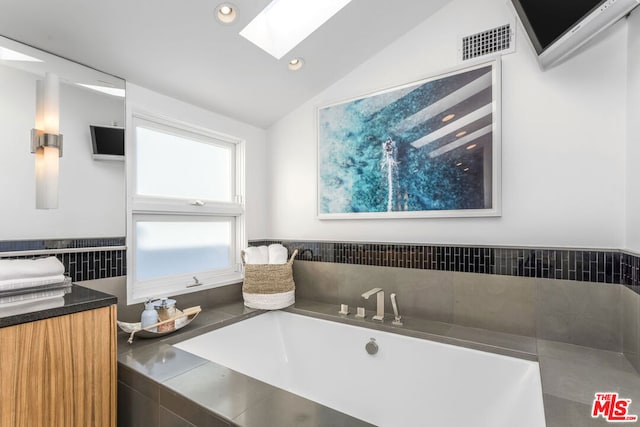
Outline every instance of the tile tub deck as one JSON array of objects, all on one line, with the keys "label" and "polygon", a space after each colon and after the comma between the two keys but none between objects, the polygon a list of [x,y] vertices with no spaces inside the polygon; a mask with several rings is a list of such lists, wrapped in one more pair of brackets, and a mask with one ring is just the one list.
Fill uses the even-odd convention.
[{"label": "tile tub deck", "polygon": [[[173,347],[175,343],[261,313],[257,310],[248,309],[239,302],[204,311],[187,327],[166,337],[149,340],[136,338],[131,345],[126,343],[129,334],[118,333],[119,391],[118,409],[120,426],[241,426],[245,427],[292,426],[369,426],[365,422],[267,384]],[[595,392],[612,391],[632,400],[629,413],[640,414],[640,376],[622,354],[598,349],[414,318],[403,318],[404,325],[399,327],[366,319],[357,319],[350,315],[346,317],[336,314],[339,308],[329,304],[300,300],[287,311],[331,320],[532,360],[539,360],[547,427],[598,426],[611,425],[601,418],[593,419],[590,415]]]}]

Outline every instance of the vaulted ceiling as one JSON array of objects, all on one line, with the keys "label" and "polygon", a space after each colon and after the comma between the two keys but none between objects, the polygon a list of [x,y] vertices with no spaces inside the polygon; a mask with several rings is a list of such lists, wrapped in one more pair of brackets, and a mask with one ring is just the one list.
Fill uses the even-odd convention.
[{"label": "vaulted ceiling", "polygon": [[[431,15],[450,0],[354,0],[280,60],[275,59],[239,35],[239,31],[268,4],[270,0],[236,0],[232,2],[238,11],[238,19],[227,26],[215,20],[215,8],[223,1],[209,0],[81,0],[0,0],[0,35],[16,40],[120,77],[130,82],[262,128],[267,128],[279,119],[326,88]],[[303,57],[306,65],[299,71],[290,71],[286,65],[292,57]]]}]

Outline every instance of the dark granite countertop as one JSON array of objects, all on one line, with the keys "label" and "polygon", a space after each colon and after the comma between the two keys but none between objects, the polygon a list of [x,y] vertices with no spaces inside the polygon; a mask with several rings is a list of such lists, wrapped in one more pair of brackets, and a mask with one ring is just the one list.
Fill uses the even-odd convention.
[{"label": "dark granite countertop", "polygon": [[60,316],[113,305],[117,303],[117,299],[115,296],[81,286],[73,284],[70,292],[64,295],[62,302],[53,301],[50,305],[42,304],[39,309],[34,310],[32,305],[25,306],[25,308],[18,310],[15,307],[10,310],[4,310],[0,307],[0,327],[5,327]]},{"label": "dark granite countertop", "polygon": [[[129,334],[118,332],[119,376],[125,393],[142,393],[147,398],[155,398],[160,409],[155,414],[176,414],[191,425],[203,425],[257,427],[278,426],[368,426],[365,422],[236,372],[176,348],[172,344],[256,315],[263,312],[246,308],[240,302],[206,310],[184,329],[157,339],[136,339],[132,345],[126,343]],[[622,354],[580,346],[420,319],[406,318],[402,327],[383,323],[336,314],[339,307],[327,304],[300,300],[286,311],[462,346],[532,360],[539,360],[545,414],[547,427],[598,426],[609,425],[604,419],[591,419],[591,405],[595,392],[617,391],[623,397],[640,403],[640,376]],[[125,405],[121,413],[132,420],[138,419],[134,408]],[[159,425],[150,418],[147,425]],[[634,414],[640,411],[633,407]]]}]

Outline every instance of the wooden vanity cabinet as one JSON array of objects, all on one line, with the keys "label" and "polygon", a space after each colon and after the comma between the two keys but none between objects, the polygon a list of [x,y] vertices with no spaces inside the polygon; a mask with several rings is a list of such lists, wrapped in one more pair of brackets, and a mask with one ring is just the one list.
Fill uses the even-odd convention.
[{"label": "wooden vanity cabinet", "polygon": [[56,317],[0,328],[0,427],[40,426],[49,427],[87,427],[116,426],[117,355],[116,342],[116,306],[112,305]]}]

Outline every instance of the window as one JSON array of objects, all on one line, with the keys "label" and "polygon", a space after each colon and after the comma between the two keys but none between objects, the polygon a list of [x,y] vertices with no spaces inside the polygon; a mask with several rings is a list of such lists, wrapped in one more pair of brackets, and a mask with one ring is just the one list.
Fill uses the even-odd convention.
[{"label": "window", "polygon": [[170,296],[237,282],[242,279],[239,251],[245,245],[244,230],[243,180],[244,145],[242,141],[212,131],[141,114],[134,112],[132,137],[127,163],[128,201],[127,205],[128,225],[127,241],[128,247],[128,303],[139,302],[148,297]]}]

